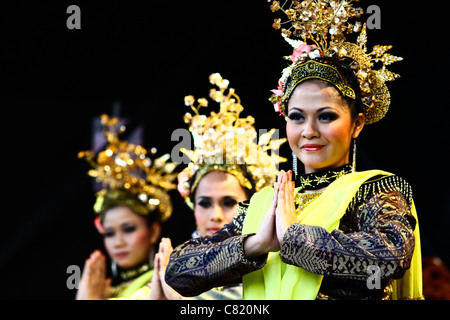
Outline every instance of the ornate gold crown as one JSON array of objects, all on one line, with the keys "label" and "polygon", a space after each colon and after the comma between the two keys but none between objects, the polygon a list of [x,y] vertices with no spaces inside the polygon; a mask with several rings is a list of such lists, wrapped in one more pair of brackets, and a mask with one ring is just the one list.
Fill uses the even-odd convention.
[{"label": "ornate gold crown", "polygon": [[148,156],[149,152],[141,146],[128,143],[119,139],[119,134],[125,130],[123,126],[118,126],[119,118],[110,118],[106,115],[101,115],[101,122],[104,128],[104,134],[108,144],[105,149],[97,154],[90,150],[79,152],[78,157],[83,158],[94,168],[87,172],[92,177],[102,183],[103,189],[97,193],[97,198],[94,208],[96,214],[101,215],[110,205],[128,205],[138,214],[147,215],[157,209],[161,215],[157,220],[166,221],[172,214],[172,204],[167,191],[177,188],[173,181],[177,175],[173,172],[177,164],[168,161],[170,156],[166,154],[153,160]]},{"label": "ornate gold crown", "polygon": [[[367,53],[367,44],[366,24],[358,22],[351,23],[349,19],[360,17],[363,12],[362,8],[355,8],[351,5],[352,1],[320,0],[311,0],[299,1],[286,1],[282,8],[279,1],[272,1],[271,12],[282,11],[289,20],[282,22],[280,18],[274,19],[273,28],[281,30],[283,38],[294,48],[293,54],[286,58],[291,61],[291,65],[284,69],[276,90],[272,90],[273,94],[270,99],[274,105],[275,110],[284,114],[287,102],[292,92],[298,84],[309,78],[318,78],[332,83],[345,96],[355,99],[355,93],[345,82],[337,70],[327,63],[321,65],[306,62],[324,57],[333,57],[345,62],[357,77],[361,93],[361,101],[364,107],[363,111],[366,117],[366,124],[374,123],[384,117],[390,105],[390,95],[385,82],[395,80],[399,75],[387,70],[386,66],[403,59],[386,53],[392,46],[374,46],[371,53]],[[344,33],[359,33],[356,43],[347,42]],[[378,70],[374,69],[374,63],[381,63],[382,67]],[[319,70],[319,74],[315,75],[313,69]],[[288,29],[281,26],[286,24],[290,25]],[[283,8],[288,2],[289,8]],[[302,75],[308,73],[308,78]]]},{"label": "ornate gold crown", "polygon": [[[189,205],[189,193],[193,191],[202,177],[207,173],[215,170],[226,171],[236,176],[242,186],[253,191],[258,191],[264,186],[272,184],[277,173],[277,164],[288,160],[275,153],[286,139],[271,139],[277,130],[273,129],[261,135],[257,143],[257,133],[254,127],[255,118],[249,116],[240,119],[240,114],[243,110],[240,99],[233,88],[228,88],[230,82],[222,77],[218,72],[209,76],[210,83],[216,85],[219,90],[212,88],[210,92],[210,98],[221,105],[218,113],[212,112],[208,117],[199,113],[200,108],[207,107],[209,103],[205,97],[197,100],[197,106],[195,106],[195,98],[190,95],[185,97],[185,105],[193,110],[195,114],[188,113],[184,114],[184,122],[190,124],[189,128],[194,140],[194,150],[180,149],[183,153],[187,155],[191,162],[178,176],[179,183],[178,189]],[[242,167],[246,167],[247,175],[242,172]]]}]

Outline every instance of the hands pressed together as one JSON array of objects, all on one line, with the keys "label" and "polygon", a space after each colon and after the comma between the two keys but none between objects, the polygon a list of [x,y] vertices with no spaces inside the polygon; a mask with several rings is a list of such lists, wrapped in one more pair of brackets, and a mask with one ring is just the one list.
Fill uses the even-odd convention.
[{"label": "hands pressed together", "polygon": [[93,300],[106,299],[111,296],[111,285],[112,279],[106,277],[107,272],[106,269],[106,257],[102,254],[100,250],[95,250],[86,261],[84,267],[76,297],[77,300]]},{"label": "hands pressed together", "polygon": [[[295,183],[292,179],[292,171],[286,172],[282,169],[278,175],[277,180],[274,184],[274,195],[270,207],[260,228],[257,234],[247,238],[244,244],[244,249],[247,257],[251,258],[272,251],[279,251],[283,238],[285,232],[289,226],[296,222],[296,211],[294,203],[294,195]],[[166,283],[164,278],[167,265],[171,254],[173,250],[170,239],[164,237],[160,243],[158,252],[155,257],[154,269],[154,273],[151,286],[152,290],[149,298],[152,300],[175,300],[183,298]]]},{"label": "hands pressed together", "polygon": [[150,300],[179,300],[183,297],[179,294],[166,283],[165,278],[165,274],[168,263],[169,263],[170,255],[172,253],[173,249],[170,238],[162,238],[159,247],[159,252],[155,255],[154,264],[154,272],[151,285]]},{"label": "hands pressed together", "polygon": [[[106,258],[100,250],[95,250],[87,260],[86,260],[76,297],[77,300],[95,300],[108,299],[111,295],[111,285],[112,279],[106,277]],[[151,300],[177,300],[183,297],[166,284],[164,277],[166,268],[168,264],[170,256],[173,250],[171,242],[169,238],[162,238],[159,246],[159,250],[154,259],[154,272],[151,285],[151,292],[148,298]]]},{"label": "hands pressed together", "polygon": [[[243,247],[247,257],[251,258],[273,251],[279,251],[282,243],[284,234],[288,227],[297,221],[296,212],[294,201],[294,195],[295,183],[292,179],[292,171],[286,172],[282,169],[278,175],[277,180],[274,184],[274,195],[269,209],[262,224],[258,233],[246,239]],[[164,237],[160,243],[158,252],[155,257],[154,269],[154,273],[151,286],[152,290],[149,298],[152,300],[175,300],[183,298],[179,294],[166,283],[164,278],[167,265],[171,254],[173,250],[170,239]]]},{"label": "hands pressed together", "polygon": [[[247,257],[252,258],[271,252],[279,251],[282,243],[284,234],[289,226],[296,223],[296,212],[294,202],[294,193],[295,183],[292,179],[292,171],[286,172],[282,169],[278,175],[277,180],[274,184],[274,193],[272,201],[258,232],[254,235],[247,238],[244,243],[244,250]],[[110,287],[112,279],[106,277],[106,258],[99,250],[95,250],[86,261],[76,297],[77,300],[106,299],[111,295]],[[158,252],[155,256],[154,261],[154,271],[151,286],[150,300],[177,300],[183,298],[165,282],[165,273],[173,248],[169,238],[162,238],[160,243]]]},{"label": "hands pressed together", "polygon": [[245,240],[244,247],[245,254],[249,258],[253,258],[269,252],[274,252],[279,251],[282,243],[284,234],[290,225],[296,223],[296,211],[294,201],[294,195],[295,183],[292,179],[292,171],[285,172],[283,169],[278,174],[277,180],[274,184],[274,193],[272,201],[258,232],[254,235],[249,237]]}]

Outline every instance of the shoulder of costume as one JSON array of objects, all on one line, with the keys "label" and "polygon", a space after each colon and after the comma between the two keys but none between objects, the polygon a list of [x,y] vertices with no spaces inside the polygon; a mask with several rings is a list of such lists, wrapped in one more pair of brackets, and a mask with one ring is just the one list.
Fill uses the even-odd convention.
[{"label": "shoulder of costume", "polygon": [[411,206],[413,198],[411,185],[403,178],[397,175],[388,172],[380,171],[380,173],[368,179],[362,184],[357,193],[354,200],[358,201],[362,200],[371,194],[387,193],[396,192],[400,192]]},{"label": "shoulder of costume", "polygon": [[239,201],[237,209],[238,211],[238,215],[244,213],[242,212],[246,212],[250,204],[250,200],[245,200],[240,202]]},{"label": "shoulder of costume", "polygon": [[264,203],[266,198],[270,196],[270,200],[272,199],[274,187],[266,186],[260,190],[254,193],[250,199],[249,200],[245,200],[238,203],[238,213],[241,213],[242,211],[246,212],[247,210],[251,205],[259,204]]},{"label": "shoulder of costume", "polygon": [[274,188],[270,186],[265,186],[260,190],[252,195],[252,196],[249,201],[249,205],[250,204],[255,201],[262,199],[260,198],[264,198],[269,194],[271,194],[271,196],[274,189]]}]

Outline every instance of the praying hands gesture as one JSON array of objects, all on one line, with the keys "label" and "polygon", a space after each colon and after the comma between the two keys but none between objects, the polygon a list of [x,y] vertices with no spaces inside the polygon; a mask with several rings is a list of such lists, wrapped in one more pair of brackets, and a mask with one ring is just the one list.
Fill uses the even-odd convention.
[{"label": "praying hands gesture", "polygon": [[93,300],[104,299],[108,298],[111,294],[110,287],[112,279],[106,277],[106,257],[102,254],[100,250],[95,250],[91,255],[86,261],[80,281],[79,286],[76,297],[76,300]]},{"label": "praying hands gesture", "polygon": [[279,251],[282,243],[284,234],[289,226],[296,222],[296,213],[294,201],[294,194],[295,182],[292,181],[292,171],[285,172],[283,169],[278,174],[277,180],[274,184],[274,195],[270,206],[257,234],[249,237],[245,240],[244,248],[245,253],[248,258],[253,258],[269,252],[274,252]]},{"label": "praying hands gesture", "polygon": [[162,238],[160,243],[158,252],[155,256],[154,263],[154,272],[151,285],[151,289],[150,296],[147,298],[150,300],[179,300],[183,297],[179,294],[166,283],[165,278],[165,272],[173,249],[170,238]]}]

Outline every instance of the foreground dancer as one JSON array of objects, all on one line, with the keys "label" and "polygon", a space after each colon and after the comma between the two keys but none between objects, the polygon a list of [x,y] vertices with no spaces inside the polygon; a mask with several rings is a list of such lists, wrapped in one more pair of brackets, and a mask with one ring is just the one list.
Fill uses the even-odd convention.
[{"label": "foreground dancer", "polygon": [[[172,253],[166,274],[166,282],[182,295],[196,295],[212,287],[234,282],[243,277],[244,299],[422,299],[421,260],[419,227],[410,185],[402,178],[383,170],[356,171],[356,140],[365,125],[373,123],[384,117],[390,104],[390,95],[384,81],[393,80],[398,76],[387,70],[385,66],[402,59],[386,53],[390,46],[375,46],[372,53],[367,54],[365,25],[358,22],[350,25],[350,19],[360,15],[362,10],[353,8],[348,1],[292,1],[287,8],[280,8],[279,1],[273,1],[271,8],[275,13],[280,10],[286,14],[292,27],[282,29],[283,36],[295,49],[290,57],[291,65],[285,69],[271,98],[276,111],[286,116],[286,132],[294,157],[294,173],[281,171],[274,185],[263,189],[251,197],[250,204],[240,203],[239,215],[229,224],[212,236],[178,246]],[[299,188],[294,186],[297,158],[302,162],[305,173],[296,179]],[[356,43],[345,42],[344,32],[360,32]],[[274,25],[276,29],[287,24],[276,18]],[[382,68],[375,71],[373,63],[382,63]]]}]

